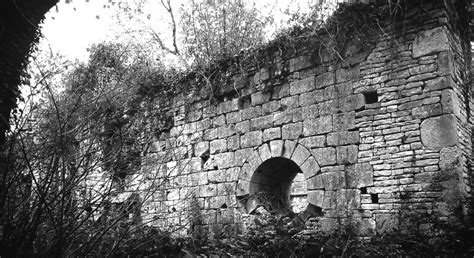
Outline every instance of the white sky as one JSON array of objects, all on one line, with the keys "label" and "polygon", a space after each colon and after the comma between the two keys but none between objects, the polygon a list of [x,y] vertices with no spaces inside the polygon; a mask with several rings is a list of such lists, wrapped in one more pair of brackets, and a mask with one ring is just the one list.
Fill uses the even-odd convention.
[{"label": "white sky", "polygon": [[[39,49],[47,49],[50,47],[53,52],[58,52],[73,60],[87,61],[88,56],[87,49],[91,44],[100,42],[114,38],[120,28],[116,23],[117,20],[115,14],[118,9],[117,4],[113,5],[109,4],[109,0],[75,0],[67,4],[63,0],[55,6],[47,14],[42,26],[42,32],[45,37],[40,42]],[[264,14],[273,14],[277,23],[284,19],[282,12],[284,8],[289,7],[296,11],[297,6],[302,6],[303,10],[314,0],[281,0],[277,1],[273,0],[252,0]],[[166,12],[160,4],[160,0],[150,0],[146,12],[150,14],[152,18],[149,22],[153,25],[156,31],[165,30],[169,23],[169,18]],[[181,4],[186,4],[186,0],[173,0],[172,4],[176,15]]]}]

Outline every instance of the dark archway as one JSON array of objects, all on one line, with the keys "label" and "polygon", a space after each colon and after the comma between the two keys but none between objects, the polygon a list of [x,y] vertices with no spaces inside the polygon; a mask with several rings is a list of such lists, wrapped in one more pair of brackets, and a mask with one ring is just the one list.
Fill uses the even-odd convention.
[{"label": "dark archway", "polygon": [[251,211],[260,206],[264,206],[269,211],[275,213],[288,213],[293,211],[292,209],[290,197],[291,188],[293,181],[298,174],[303,172],[295,162],[289,159],[281,157],[275,157],[267,160],[260,164],[251,177],[251,182],[249,191],[250,196],[246,206],[248,212],[253,212]]}]

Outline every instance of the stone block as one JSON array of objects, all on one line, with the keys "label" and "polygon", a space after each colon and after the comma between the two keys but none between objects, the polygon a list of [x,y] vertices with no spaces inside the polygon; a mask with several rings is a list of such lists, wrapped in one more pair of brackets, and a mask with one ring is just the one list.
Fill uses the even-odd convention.
[{"label": "stone block", "polygon": [[441,90],[449,88],[452,88],[454,84],[450,76],[445,76],[443,77],[439,77],[425,82],[425,86],[423,92],[428,92]]},{"label": "stone block", "polygon": [[269,143],[271,152],[272,153],[272,157],[278,157],[282,156],[282,154],[284,146],[284,141],[280,140],[274,140]]},{"label": "stone block", "polygon": [[311,60],[311,56],[308,56],[304,55],[306,56],[301,56],[294,58],[290,59],[289,66],[290,72],[294,72],[300,70],[311,67],[312,65]]},{"label": "stone block", "polygon": [[293,121],[293,110],[287,110],[273,114],[273,119],[275,127],[276,126],[283,125],[289,123]]},{"label": "stone block", "polygon": [[208,185],[203,185],[199,186],[199,191],[200,197],[207,197],[216,196],[217,194],[217,185],[215,184],[206,184]]},{"label": "stone block", "polygon": [[327,145],[330,146],[336,146],[343,145],[356,144],[360,142],[359,132],[357,131],[340,131],[342,132],[329,133],[327,136]]},{"label": "stone block", "polygon": [[320,172],[320,168],[317,162],[314,157],[310,156],[300,167],[303,173],[305,178],[307,179],[311,178],[315,176]]},{"label": "stone block", "polygon": [[210,142],[210,153],[212,154],[224,152],[227,150],[227,141],[224,139],[217,139],[219,140],[214,140]]},{"label": "stone block", "polygon": [[321,190],[312,190],[307,192],[307,201],[311,204],[322,208],[324,200],[324,195],[325,191]]},{"label": "stone block", "polygon": [[439,168],[442,170],[450,170],[458,168],[460,165],[460,156],[461,156],[458,148],[456,147],[448,147],[441,149],[440,154]]},{"label": "stone block", "polygon": [[323,178],[321,174],[319,174],[315,176],[308,179],[306,179],[306,185],[308,190],[324,189]]},{"label": "stone block", "polygon": [[250,131],[250,121],[248,120],[240,122],[236,124],[235,125],[235,130],[240,133],[246,133]]},{"label": "stone block", "polygon": [[331,100],[336,98],[336,89],[334,85],[332,85],[323,89],[323,99],[326,100]]},{"label": "stone block", "polygon": [[283,125],[281,131],[282,129],[282,139],[289,139],[293,140],[297,139],[302,135],[303,129],[303,123],[301,122],[297,123],[292,123]]},{"label": "stone block", "polygon": [[230,150],[238,150],[240,147],[240,136],[238,135],[234,135],[227,138],[227,149]]},{"label": "stone block", "polygon": [[263,142],[267,142],[276,139],[280,139],[281,137],[281,129],[280,127],[276,127],[274,128],[270,128],[263,131]]},{"label": "stone block", "polygon": [[321,116],[326,115],[331,115],[335,113],[339,110],[339,100],[330,100],[328,101],[327,101],[317,104],[318,106],[319,115]]},{"label": "stone block", "polygon": [[333,130],[332,117],[333,116],[321,116],[321,117],[306,119],[303,123],[303,135],[305,136],[309,136],[331,132]]},{"label": "stone block", "polygon": [[357,162],[358,149],[358,145],[350,145],[348,146],[340,146],[336,147],[336,157],[337,164],[347,165],[348,164],[353,164]]},{"label": "stone block", "polygon": [[309,118],[315,118],[319,116],[319,105],[315,104],[314,105],[304,106],[302,108],[302,119],[305,120]]},{"label": "stone block", "polygon": [[312,153],[317,162],[318,162],[319,166],[324,166],[336,164],[336,149],[332,147],[327,147],[325,148],[320,148],[312,149]]},{"label": "stone block", "polygon": [[335,191],[325,191],[324,201],[323,205],[323,209],[335,209],[337,206],[337,192]]},{"label": "stone block", "polygon": [[194,145],[194,155],[197,157],[199,157],[206,153],[210,151],[210,146],[209,142],[205,141],[201,141],[203,142],[199,142]]},{"label": "stone block", "polygon": [[251,154],[247,160],[247,161],[250,166],[249,168],[252,172],[257,170],[257,169],[262,163],[263,162],[258,151],[255,151],[252,155]]},{"label": "stone block", "polygon": [[247,133],[246,133],[241,136],[241,147],[244,148],[256,146],[258,146],[262,144],[262,131],[252,131]]},{"label": "stone block", "polygon": [[350,95],[346,97],[339,99],[338,104],[339,110],[343,112],[356,111],[361,110],[365,105],[365,99],[363,95],[364,94],[353,94],[355,95]]},{"label": "stone block", "polygon": [[251,148],[243,148],[236,151],[235,150],[234,161],[234,165],[237,166],[242,166],[247,159],[253,154],[254,150]]},{"label": "stone block", "polygon": [[374,173],[372,167],[369,163],[358,163],[360,164],[350,165],[352,166],[347,166],[345,171],[346,173],[346,179],[347,187],[350,188],[359,188],[363,187],[372,186],[373,184],[373,177]]},{"label": "stone block", "polygon": [[262,105],[262,109],[263,115],[267,115],[272,114],[281,108],[281,106],[280,101],[273,101],[265,103]]},{"label": "stone block", "polygon": [[232,184],[239,179],[239,175],[241,168],[237,167],[232,167],[234,168],[230,168],[225,171],[225,177],[227,182],[232,182]]},{"label": "stone block", "polygon": [[456,130],[455,118],[452,114],[437,117],[425,119],[421,124],[421,139],[424,146],[430,149],[440,149],[446,147],[450,147],[456,145],[458,142],[458,138]]},{"label": "stone block", "polygon": [[273,126],[273,116],[271,115],[266,115],[268,116],[257,117],[250,120],[250,130],[255,131],[253,130],[258,130],[265,129],[269,128]]},{"label": "stone block", "polygon": [[231,124],[236,123],[241,121],[241,113],[238,111],[234,111],[236,112],[227,113],[226,115],[226,119],[227,123]]},{"label": "stone block", "polygon": [[246,196],[250,194],[250,185],[251,183],[249,181],[239,180],[236,187],[236,196],[239,197]]},{"label": "stone block", "polygon": [[298,166],[302,165],[305,160],[311,155],[310,151],[301,145],[297,145],[291,157],[291,160],[295,162]]},{"label": "stone block", "polygon": [[426,55],[449,50],[449,42],[447,34],[446,28],[442,27],[438,27],[433,29],[422,31],[417,34],[413,43],[412,56],[413,58],[417,58]]},{"label": "stone block", "polygon": [[254,106],[256,107],[251,107],[244,109],[240,111],[241,113],[241,118],[242,120],[246,120],[261,116],[262,115],[262,111],[261,106]]},{"label": "stone block", "polygon": [[334,114],[333,117],[333,127],[335,131],[344,131],[349,130],[355,128],[355,111],[351,111],[351,112],[342,113]]},{"label": "stone block", "polygon": [[424,118],[436,116],[440,115],[443,113],[441,103],[436,103],[434,104],[426,105],[419,107],[417,107],[412,110],[412,114],[414,118]]},{"label": "stone block", "polygon": [[221,102],[218,105],[216,111],[217,114],[223,114],[238,110],[238,99],[233,99],[233,100]]},{"label": "stone block", "polygon": [[271,151],[269,145],[270,144],[263,144],[259,147],[258,151],[260,155],[260,157],[263,162],[271,158],[272,156]]},{"label": "stone block", "polygon": [[344,172],[338,171],[334,171],[336,172],[329,172],[321,174],[324,187],[325,190],[338,190],[343,189],[346,187],[346,183],[345,176]]},{"label": "stone block", "polygon": [[306,137],[299,140],[299,143],[303,145],[308,148],[323,147],[325,147],[326,141],[326,136],[322,135],[318,136],[316,136]]},{"label": "stone block", "polygon": [[224,126],[226,123],[225,115],[221,115],[214,117],[212,121],[213,127],[217,127]]},{"label": "stone block", "polygon": [[452,54],[448,51],[443,51],[438,54],[437,62],[438,70],[438,75],[443,76],[451,75],[452,74],[454,70],[453,65],[454,67],[454,62]]},{"label": "stone block", "polygon": [[361,198],[360,197],[360,190],[356,189],[341,189],[337,191],[337,209],[341,209],[346,211],[349,210],[359,209],[361,204],[360,203]]},{"label": "stone block", "polygon": [[324,92],[323,90],[315,90],[313,91],[301,94],[299,98],[299,105],[304,107],[305,106],[321,102],[328,99],[325,99]]},{"label": "stone block", "polygon": [[291,82],[290,85],[290,95],[295,95],[310,91],[314,89],[315,85],[315,81],[313,77],[309,77],[307,78]]},{"label": "stone block", "polygon": [[287,140],[284,143],[282,153],[282,157],[286,158],[291,159],[291,157],[296,146],[296,142],[295,141]]},{"label": "stone block", "polygon": [[338,83],[353,80],[358,79],[360,75],[360,69],[357,65],[357,67],[349,68],[341,68],[336,70],[336,82]]},{"label": "stone block", "polygon": [[250,182],[252,178],[254,171],[249,163],[245,163],[241,168],[238,176],[239,182],[243,180],[244,181],[248,181]]},{"label": "stone block", "polygon": [[269,101],[271,96],[269,93],[262,91],[258,91],[258,92],[251,94],[251,106],[253,106],[260,105]]},{"label": "stone block", "polygon": [[324,73],[315,77],[315,87],[319,89],[335,83],[335,76],[334,72],[328,72]]}]

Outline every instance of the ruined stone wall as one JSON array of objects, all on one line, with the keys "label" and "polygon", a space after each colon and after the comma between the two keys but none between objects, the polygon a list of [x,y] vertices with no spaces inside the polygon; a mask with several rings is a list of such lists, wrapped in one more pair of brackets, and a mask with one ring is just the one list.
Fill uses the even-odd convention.
[{"label": "ruined stone wall", "polygon": [[[455,7],[447,6],[440,0],[411,9],[400,20],[390,16],[379,24],[380,29],[371,48],[360,47],[355,38],[339,53],[343,60],[338,59],[337,55],[315,46],[308,46],[292,55],[275,51],[272,61],[264,66],[247,67],[239,73],[230,75],[233,79],[221,86],[213,101],[193,93],[177,96],[170,112],[173,116],[173,126],[169,132],[161,134],[143,159],[141,172],[129,178],[130,190],[138,190],[132,185],[155,186],[156,192],[142,192],[141,197],[145,202],[141,212],[143,221],[160,227],[169,226],[185,231],[201,229],[236,231],[243,228],[242,219],[260,204],[280,214],[287,211],[293,191],[305,197],[310,206],[322,211],[315,227],[319,230],[329,232],[348,225],[359,234],[368,235],[394,229],[407,230],[429,230],[442,221],[459,222],[464,218],[471,193],[470,187],[471,125],[470,105],[471,97],[467,67],[470,59],[466,57],[467,39],[457,26],[458,21],[447,13],[456,11]],[[293,183],[295,177],[304,179],[304,183]]]}]

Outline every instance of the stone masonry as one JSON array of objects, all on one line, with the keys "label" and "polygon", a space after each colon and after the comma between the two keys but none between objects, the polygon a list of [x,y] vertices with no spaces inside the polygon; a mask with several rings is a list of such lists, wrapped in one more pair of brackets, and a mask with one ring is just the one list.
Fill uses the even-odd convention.
[{"label": "stone masonry", "polygon": [[[362,48],[353,42],[341,52],[342,62],[329,53],[308,47],[290,56],[276,52],[272,62],[262,67],[246,67],[245,72],[233,74],[230,81],[220,86],[215,102],[194,93],[177,95],[169,112],[173,117],[173,127],[154,141],[143,159],[141,171],[130,178],[130,190],[141,190],[132,187],[134,182],[142,186],[156,185],[156,192],[143,192],[142,221],[158,226],[183,226],[185,230],[200,228],[208,230],[238,230],[242,228],[242,216],[250,211],[255,196],[262,192],[269,193],[282,201],[281,210],[285,206],[290,192],[303,194],[309,204],[320,208],[323,214],[318,221],[319,231],[331,232],[343,226],[350,226],[363,236],[395,230],[432,229],[437,222],[461,223],[469,217],[471,190],[471,130],[470,48],[468,38],[459,28],[463,16],[456,7],[444,1],[431,1],[420,8],[412,7],[400,22],[389,17],[380,23],[380,29],[371,48]],[[291,187],[295,175],[305,183],[298,182],[299,191]]]}]

